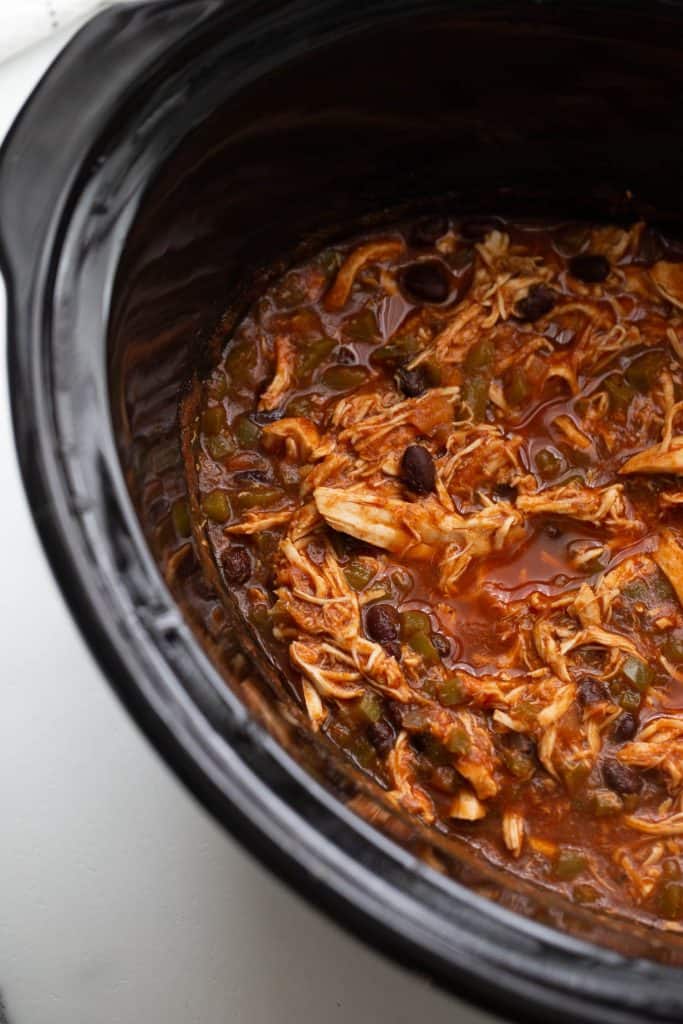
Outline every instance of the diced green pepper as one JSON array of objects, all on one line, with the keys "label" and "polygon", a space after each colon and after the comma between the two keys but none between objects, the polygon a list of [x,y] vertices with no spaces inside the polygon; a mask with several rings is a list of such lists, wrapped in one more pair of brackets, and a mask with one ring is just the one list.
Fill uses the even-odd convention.
[{"label": "diced green pepper", "polygon": [[597,789],[592,793],[591,802],[591,806],[594,814],[598,817],[603,817],[613,815],[621,812],[623,808],[623,801],[615,792],[605,789]]},{"label": "diced green pepper", "polygon": [[227,521],[231,515],[231,507],[228,495],[224,490],[216,489],[203,496],[201,503],[202,510],[207,517],[214,522],[223,523]]},{"label": "diced green pepper", "polygon": [[683,914],[683,882],[670,880],[664,883],[659,889],[657,902],[660,915],[667,920],[678,920]]},{"label": "diced green pepper", "polygon": [[463,403],[467,405],[475,422],[480,422],[484,420],[488,401],[489,387],[489,382],[486,378],[479,376],[474,376],[469,378],[464,382],[461,393]]},{"label": "diced green pepper", "polygon": [[408,333],[394,336],[391,341],[373,351],[369,361],[374,364],[393,366],[407,361],[417,353],[419,346],[417,336]]},{"label": "diced green pepper", "polygon": [[645,690],[652,682],[654,675],[652,667],[640,659],[633,656],[628,656],[624,662],[621,669],[622,674],[637,689],[641,692]]},{"label": "diced green pepper", "polygon": [[179,537],[186,537],[190,535],[191,529],[189,510],[186,499],[178,499],[173,503],[172,510],[172,517],[175,530]]},{"label": "diced green pepper", "polygon": [[454,726],[449,733],[446,743],[446,747],[451,754],[464,755],[470,750],[471,744],[469,737],[464,729],[458,726]]},{"label": "diced green pepper", "polygon": [[236,497],[236,503],[241,510],[253,508],[267,508],[274,504],[283,497],[283,492],[279,488],[257,485],[248,490],[240,491]]},{"label": "diced green pepper", "polygon": [[555,864],[555,874],[558,879],[562,881],[572,881],[586,869],[587,863],[585,856],[577,851],[569,848],[562,847],[559,851]]},{"label": "diced green pepper", "polygon": [[344,574],[349,585],[352,589],[358,592],[362,591],[372,579],[375,573],[368,563],[365,563],[358,560],[352,560],[344,569]]},{"label": "diced green pepper", "polygon": [[259,445],[261,434],[261,428],[255,423],[245,414],[239,414],[235,419],[232,425],[233,432],[240,446],[247,448],[253,448]]},{"label": "diced green pepper", "polygon": [[513,406],[520,406],[528,399],[530,392],[529,380],[525,371],[520,367],[514,365],[506,376],[505,385],[505,396],[508,403]]},{"label": "diced green pepper", "polygon": [[422,736],[422,747],[425,757],[428,758],[432,765],[439,766],[447,766],[451,764],[453,759],[452,754],[433,736],[426,734]]},{"label": "diced green pepper", "polygon": [[212,459],[218,462],[220,462],[234,453],[236,447],[233,439],[229,434],[221,433],[214,436],[207,437],[205,441],[205,447]]},{"label": "diced green pepper", "polygon": [[225,359],[224,368],[229,381],[231,385],[242,386],[250,382],[252,374],[256,366],[257,352],[253,341],[247,338],[232,344]]},{"label": "diced green pepper", "polygon": [[461,680],[458,676],[453,676],[441,681],[436,684],[436,692],[439,702],[446,707],[457,705],[463,703],[467,696],[467,691]]},{"label": "diced green pepper", "polygon": [[430,634],[431,630],[431,623],[428,615],[418,610],[405,610],[400,613],[400,634],[402,642],[407,642],[413,634],[418,633]]},{"label": "diced green pepper", "polygon": [[342,332],[345,338],[358,342],[370,343],[377,340],[378,336],[378,330],[375,315],[370,308],[365,308],[358,313],[344,321],[342,328]]},{"label": "diced green pepper", "polygon": [[356,709],[360,717],[372,723],[376,722],[381,718],[383,711],[383,702],[380,696],[373,691],[366,690],[362,696],[356,703]]},{"label": "diced green pepper", "polygon": [[628,689],[619,694],[617,699],[619,704],[625,711],[632,712],[637,711],[641,703],[641,694],[634,690]]},{"label": "diced green pepper", "polygon": [[201,432],[210,436],[219,434],[226,427],[226,414],[223,405],[217,405],[210,408],[205,409],[201,418]]},{"label": "diced green pepper", "polygon": [[300,366],[303,374],[309,373],[318,367],[333,350],[337,344],[334,339],[324,336],[308,343],[303,350]]},{"label": "diced green pepper", "polygon": [[554,478],[561,472],[563,463],[561,458],[549,449],[543,448],[536,453],[535,458],[535,462],[538,473],[542,479],[547,480]]},{"label": "diced green pepper", "polygon": [[536,765],[533,758],[524,753],[523,751],[504,747],[500,752],[503,761],[506,767],[514,777],[523,780],[530,779],[534,774],[536,770]]},{"label": "diced green pepper", "polygon": [[415,652],[421,656],[426,665],[435,665],[439,663],[440,657],[429,636],[425,633],[421,633],[417,632],[412,634],[408,640],[408,644]]},{"label": "diced green pepper", "polygon": [[335,365],[325,370],[321,379],[323,384],[327,387],[334,390],[346,390],[358,387],[366,381],[368,376],[367,370],[361,366]]},{"label": "diced green pepper", "polygon": [[489,369],[495,356],[495,347],[492,341],[487,338],[483,338],[474,344],[467,352],[463,365],[465,372],[469,374],[474,374]]},{"label": "diced green pepper", "polygon": [[402,726],[409,731],[421,731],[427,728],[430,722],[430,712],[425,708],[411,708],[402,714]]},{"label": "diced green pepper", "polygon": [[629,406],[635,394],[634,388],[625,380],[615,374],[609,377],[605,380],[604,385],[609,397],[610,405],[610,409],[614,411],[625,411]]},{"label": "diced green pepper", "polygon": [[633,361],[625,372],[625,379],[631,386],[642,393],[651,391],[660,373],[664,363],[664,354],[660,351],[652,351],[645,353]]}]

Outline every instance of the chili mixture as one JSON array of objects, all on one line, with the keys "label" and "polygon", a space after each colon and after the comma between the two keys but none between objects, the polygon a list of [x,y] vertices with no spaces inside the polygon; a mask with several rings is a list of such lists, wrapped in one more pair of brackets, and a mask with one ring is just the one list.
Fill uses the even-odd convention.
[{"label": "chili mixture", "polygon": [[383,229],[334,246],[287,272],[251,307],[200,390],[200,411],[188,441],[192,461],[190,518],[261,642],[278,659],[311,724],[383,787],[393,804],[443,833],[464,836],[488,857],[581,903],[631,914],[673,929],[683,914],[683,468],[683,254],[649,227],[460,220],[436,216]]}]

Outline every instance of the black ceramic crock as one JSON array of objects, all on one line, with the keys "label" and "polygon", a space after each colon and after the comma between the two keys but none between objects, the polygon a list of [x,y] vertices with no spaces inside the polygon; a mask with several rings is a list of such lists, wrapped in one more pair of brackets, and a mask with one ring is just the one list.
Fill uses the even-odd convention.
[{"label": "black ceramic crock", "polygon": [[436,196],[455,212],[512,210],[530,215],[660,218],[675,230],[683,212],[683,9],[675,2],[378,3],[190,0],[111,8],[93,19],[60,54],[23,109],[0,154],[0,241],[9,302],[9,365],[16,444],[36,526],[66,599],[107,678],[153,742],[193,792],[248,848],[313,902],[380,949],[505,1017],[528,1021],[671,1022],[683,1019],[683,983],[672,939],[559,912],[533,912],[533,898],[496,902],[442,875],[363,820],[261,727],[224,681],[190,629],[161,574],[139,521],[134,444],[150,427],[131,395],[130,381],[158,397],[157,416],[171,430],[179,394],[221,312],[260,269],[295,253],[301,238],[328,237],[350,222],[404,202],[428,209]]}]

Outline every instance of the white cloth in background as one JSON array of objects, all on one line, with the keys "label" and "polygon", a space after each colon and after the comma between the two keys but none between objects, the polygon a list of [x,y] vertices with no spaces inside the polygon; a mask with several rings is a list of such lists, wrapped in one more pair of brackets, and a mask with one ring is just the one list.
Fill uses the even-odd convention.
[{"label": "white cloth in background", "polygon": [[54,32],[106,5],[106,0],[0,0],[0,61],[4,60],[34,43],[47,37]]}]

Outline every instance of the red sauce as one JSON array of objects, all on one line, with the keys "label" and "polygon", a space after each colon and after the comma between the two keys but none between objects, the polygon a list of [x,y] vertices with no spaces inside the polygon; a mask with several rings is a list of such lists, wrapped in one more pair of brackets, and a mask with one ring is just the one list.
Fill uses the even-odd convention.
[{"label": "red sauce", "polygon": [[389,800],[435,829],[467,837],[488,858],[580,902],[674,927],[683,912],[683,703],[683,547],[679,543],[683,450],[678,403],[683,395],[683,270],[658,238],[660,260],[647,262],[653,234],[644,226],[488,224],[481,227],[444,220],[430,243],[420,226],[401,224],[327,250],[284,276],[251,308],[200,391],[196,430],[187,451],[192,525],[266,649],[280,662],[311,722],[385,789]]}]

